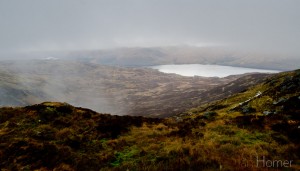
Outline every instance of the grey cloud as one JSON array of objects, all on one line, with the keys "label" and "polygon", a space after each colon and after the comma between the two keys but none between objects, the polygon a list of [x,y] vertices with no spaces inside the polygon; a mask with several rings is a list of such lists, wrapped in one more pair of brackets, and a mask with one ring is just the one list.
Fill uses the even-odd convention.
[{"label": "grey cloud", "polygon": [[128,46],[162,46],[188,44],[226,45],[232,48],[239,48],[248,51],[259,51],[267,53],[280,53],[292,56],[299,55],[298,41],[300,40],[300,0],[253,0],[249,1],[233,0],[121,0],[53,0],[49,1],[43,0],[30,0],[22,1],[12,0],[8,1],[2,0],[0,4],[0,19],[1,23],[0,36],[0,49],[2,53],[7,52],[37,50],[48,50],[85,49],[106,48]]}]

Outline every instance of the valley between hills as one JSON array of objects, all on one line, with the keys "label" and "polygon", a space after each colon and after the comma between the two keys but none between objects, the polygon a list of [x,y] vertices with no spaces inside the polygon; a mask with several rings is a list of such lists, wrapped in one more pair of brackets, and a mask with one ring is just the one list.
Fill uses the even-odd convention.
[{"label": "valley between hills", "polygon": [[99,112],[120,115],[128,115],[158,117],[163,117],[170,116],[181,113],[188,109],[211,101],[218,100],[240,91],[263,80],[269,74],[251,74],[231,76],[223,78],[212,77],[214,78],[196,76],[194,77],[185,77],[174,74],[167,74],[148,68],[140,68],[109,66],[80,62],[57,60],[37,60],[11,61],[13,60],[0,62],[0,92],[1,96],[0,103],[1,106],[22,106],[31,105],[47,101],[56,101],[67,102],[75,106],[79,106],[92,109]]}]

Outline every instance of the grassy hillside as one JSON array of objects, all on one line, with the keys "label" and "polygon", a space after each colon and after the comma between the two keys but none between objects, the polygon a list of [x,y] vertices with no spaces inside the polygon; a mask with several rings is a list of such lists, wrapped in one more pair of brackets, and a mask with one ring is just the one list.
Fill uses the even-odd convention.
[{"label": "grassy hillside", "polygon": [[[175,117],[162,119],[125,116],[114,116],[106,114],[99,114],[87,109],[77,108],[64,103],[47,103],[21,108],[0,108],[0,167],[9,170],[144,170],[289,170],[300,170],[300,155],[300,119],[299,115],[300,109],[300,70],[296,71],[277,74],[261,83],[223,100],[191,109]],[[263,158],[270,163],[262,162]]]}]

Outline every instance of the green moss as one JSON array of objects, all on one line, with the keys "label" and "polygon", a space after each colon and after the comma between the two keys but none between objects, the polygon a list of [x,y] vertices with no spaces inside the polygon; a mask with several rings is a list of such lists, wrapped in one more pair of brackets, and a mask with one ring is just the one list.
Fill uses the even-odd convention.
[{"label": "green moss", "polygon": [[115,152],[115,160],[110,164],[115,167],[117,166],[121,166],[119,165],[123,163],[121,162],[131,162],[131,163],[135,161],[134,157],[135,157],[139,154],[139,150],[134,146],[130,148],[125,148],[123,151],[119,152]]},{"label": "green moss", "polygon": [[252,144],[267,143],[271,141],[272,141],[270,134],[270,133],[256,131],[252,132],[246,131],[248,130],[244,130],[240,129],[236,134],[236,137],[240,139],[241,143],[246,144]]}]

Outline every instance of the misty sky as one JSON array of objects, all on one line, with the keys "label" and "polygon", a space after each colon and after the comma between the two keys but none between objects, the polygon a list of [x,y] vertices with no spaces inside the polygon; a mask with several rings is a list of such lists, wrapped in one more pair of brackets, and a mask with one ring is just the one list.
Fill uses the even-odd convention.
[{"label": "misty sky", "polygon": [[257,51],[275,53],[280,53],[292,56],[300,55],[300,0],[294,0],[170,0],[56,0],[0,0],[0,53],[35,51],[54,50],[66,50],[99,49],[119,47],[146,46],[195,45],[200,46],[224,46],[234,48],[241,48],[251,51]]}]

